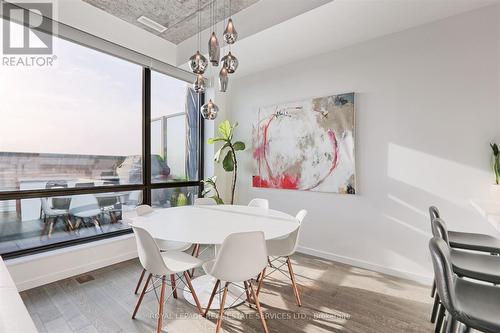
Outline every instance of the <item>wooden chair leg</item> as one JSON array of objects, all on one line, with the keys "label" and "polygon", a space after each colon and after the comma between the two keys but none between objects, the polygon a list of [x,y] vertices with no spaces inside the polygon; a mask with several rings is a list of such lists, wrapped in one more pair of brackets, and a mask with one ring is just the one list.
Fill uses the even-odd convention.
[{"label": "wooden chair leg", "polygon": [[214,286],[211,296],[210,296],[208,304],[205,310],[205,311],[202,316],[205,317],[206,317],[209,310],[218,287],[220,283],[220,280],[217,280]]},{"label": "wooden chair leg", "polygon": [[258,282],[258,286],[257,289],[256,294],[259,295],[263,282],[263,281],[265,277],[266,272],[266,268],[265,267],[261,274],[259,274],[260,276],[260,278]]},{"label": "wooden chair leg", "polygon": [[247,281],[244,281],[244,287],[246,295],[247,302],[250,304],[252,303],[249,290],[248,283]]},{"label": "wooden chair leg", "polygon": [[173,293],[174,300],[175,299],[179,298],[177,296],[177,290],[176,285],[175,278],[174,274],[171,274],[170,277],[171,285]]},{"label": "wooden chair leg", "polygon": [[146,291],[149,283],[152,277],[152,274],[149,274],[142,291],[135,308],[132,317],[132,319],[135,319],[135,317],[142,301]]},{"label": "wooden chair leg", "polygon": [[63,217],[66,224],[68,228],[68,231],[72,231],[74,228],[70,218],[68,215],[66,215]]},{"label": "wooden chair leg", "polygon": [[434,298],[434,303],[431,315],[431,323],[435,323],[437,316],[439,308],[440,302],[439,295],[436,295],[435,300]]},{"label": "wooden chair leg", "polygon": [[262,311],[258,297],[253,289],[251,281],[249,281],[249,284],[252,296],[255,302],[263,328],[265,333],[269,333],[269,332],[264,315]]},{"label": "wooden chair leg", "polygon": [[192,285],[190,276],[189,275],[187,271],[185,271],[184,274],[186,281],[194,299],[199,313],[203,315],[203,311],[200,303],[196,293]]},{"label": "wooden chair leg", "polygon": [[143,269],[137,284],[135,289],[134,294],[137,294],[140,286],[144,277],[144,275],[146,271],[147,270]]},{"label": "wooden chair leg", "polygon": [[162,283],[160,296],[159,305],[158,316],[157,329],[157,333],[161,333],[162,329],[163,318],[164,298],[165,298],[166,278],[164,275],[162,278]]},{"label": "wooden chair leg", "polygon": [[288,268],[292,282],[292,286],[294,291],[298,306],[302,306],[302,304],[299,292],[296,281],[291,261],[289,257],[287,257],[287,262]]},{"label": "wooden chair leg", "polygon": [[48,238],[50,238],[52,234],[55,222],[55,220],[56,219],[52,218],[47,219],[49,220],[49,227],[48,234]]},{"label": "wooden chair leg", "polygon": [[[196,244],[193,249],[192,254],[192,256],[196,257],[197,258],[198,258],[200,250],[200,244]],[[189,273],[191,278],[192,276],[193,278],[194,274],[195,269],[193,268]]]},{"label": "wooden chair leg", "polygon": [[76,218],[75,227],[73,228],[78,229],[81,223],[81,219],[80,218]]},{"label": "wooden chair leg", "polygon": [[220,331],[223,319],[224,309],[225,302],[228,290],[229,283],[227,282],[226,281],[224,288],[224,290],[220,306],[219,315],[219,317],[217,321],[216,332],[217,333],[221,332]]}]

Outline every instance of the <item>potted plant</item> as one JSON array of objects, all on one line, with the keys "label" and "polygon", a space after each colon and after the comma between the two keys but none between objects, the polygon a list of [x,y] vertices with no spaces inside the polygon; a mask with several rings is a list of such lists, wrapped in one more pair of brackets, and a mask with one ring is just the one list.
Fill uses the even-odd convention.
[{"label": "potted plant", "polygon": [[[240,141],[233,141],[234,129],[239,125],[236,123],[232,125],[227,119],[218,125],[218,136],[208,140],[209,144],[223,143],[214,156],[215,163],[220,163],[222,157],[222,164],[224,171],[232,173],[232,178],[230,204],[234,203],[235,192],[237,177],[238,165],[236,152],[245,150],[245,144]],[[223,203],[216,186],[216,177],[206,179],[204,183],[207,184],[209,188],[215,191],[214,199],[219,203]]]},{"label": "potted plant", "polygon": [[492,193],[498,196],[500,194],[500,190],[498,185],[500,184],[500,151],[497,144],[495,143],[490,143],[490,146],[492,150],[492,158],[491,165],[493,170],[495,174],[495,183],[491,188]]}]

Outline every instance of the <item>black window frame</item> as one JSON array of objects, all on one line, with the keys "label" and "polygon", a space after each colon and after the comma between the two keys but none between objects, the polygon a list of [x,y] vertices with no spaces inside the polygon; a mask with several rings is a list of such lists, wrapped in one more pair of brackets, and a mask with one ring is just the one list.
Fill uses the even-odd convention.
[{"label": "black window frame", "polygon": [[[48,189],[4,191],[0,191],[0,201],[9,200],[17,200],[46,197],[79,195],[86,194],[94,194],[110,192],[114,192],[135,191],[139,190],[143,192],[143,204],[147,204],[151,205],[151,191],[157,189],[191,187],[198,187],[200,196],[203,189],[202,181],[204,176],[204,120],[199,111],[204,102],[205,94],[199,94],[197,111],[198,121],[198,180],[191,181],[152,183],[151,180],[151,73],[152,69],[148,67],[142,66],[143,71],[142,80],[142,156],[143,167],[142,170],[143,184],[111,185],[80,188]],[[79,238],[3,253],[0,254],[5,259],[9,259],[48,251],[81,244],[88,243],[103,239],[107,239],[132,233],[132,229],[128,228],[90,236]],[[122,61],[127,61],[122,59],[116,58]]]}]

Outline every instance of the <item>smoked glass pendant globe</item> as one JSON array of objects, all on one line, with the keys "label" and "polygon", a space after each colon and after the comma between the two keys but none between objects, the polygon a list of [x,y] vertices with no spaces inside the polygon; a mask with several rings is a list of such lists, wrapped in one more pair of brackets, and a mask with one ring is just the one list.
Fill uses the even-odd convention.
[{"label": "smoked glass pendant globe", "polygon": [[207,120],[214,120],[217,116],[217,114],[219,110],[218,106],[210,99],[208,103],[204,104],[201,109],[201,113],[203,118]]},{"label": "smoked glass pendant globe", "polygon": [[237,58],[230,52],[228,54],[221,59],[223,66],[223,67],[227,69],[228,73],[232,74],[233,73],[235,72],[237,68],[239,63]]},{"label": "smoked glass pendant globe", "polygon": [[238,34],[235,29],[232,19],[230,18],[228,21],[228,22],[223,34],[224,39],[227,44],[234,44],[236,41],[238,37]]},{"label": "smoked glass pendant globe", "polygon": [[208,63],[206,58],[205,58],[198,50],[194,55],[190,57],[189,61],[189,65],[194,74],[203,74],[205,71],[207,67]]}]

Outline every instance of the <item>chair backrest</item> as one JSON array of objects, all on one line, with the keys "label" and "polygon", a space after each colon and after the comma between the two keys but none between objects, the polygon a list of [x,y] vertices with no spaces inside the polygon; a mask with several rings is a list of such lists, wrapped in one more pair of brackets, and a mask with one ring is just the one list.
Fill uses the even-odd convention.
[{"label": "chair backrest", "polygon": [[432,220],[436,218],[440,218],[440,213],[437,207],[433,206],[430,206],[429,208],[429,212],[431,223],[432,221]]},{"label": "chair backrest", "polygon": [[239,282],[248,280],[257,276],[267,266],[267,252],[264,233],[260,231],[236,233],[227,236],[221,246],[211,272],[206,272],[218,279],[229,282]]},{"label": "chair backrest", "polygon": [[275,245],[275,247],[280,249],[280,255],[285,256],[289,256],[293,254],[297,249],[299,243],[300,231],[302,222],[307,214],[307,210],[302,210],[297,213],[296,218],[299,224],[298,228],[288,235],[286,237],[272,240]]},{"label": "chair backrest", "polygon": [[300,231],[302,224],[303,221],[307,214],[307,210],[303,209],[296,214],[296,218],[299,223],[299,227],[287,237],[291,240],[292,245],[290,255],[294,253],[296,250],[298,246],[299,242]]},{"label": "chair backrest", "polygon": [[194,201],[194,205],[217,205],[217,203],[214,199],[210,198],[202,197],[204,198],[196,198]]},{"label": "chair backrest", "polygon": [[98,202],[95,196],[90,194],[85,194],[87,195],[76,195],[71,198],[71,201],[69,207],[69,212],[73,215],[77,215],[79,212],[84,211],[88,211],[93,210],[100,211],[100,206],[99,208]]},{"label": "chair backrest", "polygon": [[269,202],[267,199],[255,198],[251,200],[248,205],[250,207],[258,207],[268,209],[269,207]]},{"label": "chair backrest", "polygon": [[154,210],[151,206],[147,205],[140,205],[136,207],[136,213],[139,217],[140,216],[146,215],[153,212]]},{"label": "chair backrest", "polygon": [[161,254],[160,250],[158,246],[151,235],[143,228],[133,225],[131,225],[135,235],[139,259],[143,268],[147,270],[150,273],[157,275],[163,275],[167,274],[168,270],[164,261]]},{"label": "chair backrest", "polygon": [[41,198],[40,197],[41,202],[41,206],[43,211],[45,214],[49,214],[51,210],[51,208],[49,203],[49,199],[45,197]]},{"label": "chair backrest", "polygon": [[457,277],[454,273],[451,261],[450,248],[442,238],[438,237],[434,237],[430,240],[429,245],[434,271],[437,290],[440,300],[448,312],[454,317],[460,314],[459,306],[456,298],[455,289],[455,285]]},{"label": "chair backrest", "polygon": [[449,242],[448,231],[445,222],[440,218],[436,218],[431,222],[432,232],[433,236],[436,237],[442,238],[447,244],[449,247]]}]

